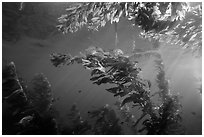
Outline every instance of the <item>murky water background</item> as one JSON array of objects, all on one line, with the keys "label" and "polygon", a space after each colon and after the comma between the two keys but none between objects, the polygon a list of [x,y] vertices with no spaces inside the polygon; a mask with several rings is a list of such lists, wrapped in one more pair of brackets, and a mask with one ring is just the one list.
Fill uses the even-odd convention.
[{"label": "murky water background", "polygon": [[[89,81],[90,75],[89,71],[78,65],[65,66],[60,68],[55,68],[51,63],[49,59],[49,55],[54,52],[61,53],[70,53],[73,55],[77,55],[81,51],[83,51],[90,46],[97,46],[106,49],[110,49],[114,48],[114,27],[109,24],[97,32],[90,32],[84,29],[72,34],[63,35],[61,34],[51,35],[43,40],[26,36],[24,36],[18,41],[14,43],[3,41],[2,45],[3,63],[3,67],[8,62],[13,61],[15,62],[18,72],[25,80],[28,83],[36,73],[43,72],[50,82],[55,97],[59,97],[61,99],[55,103],[55,106],[60,113],[61,121],[64,119],[72,104],[76,103],[84,117],[87,112],[95,107],[107,104],[112,105],[117,99],[112,94],[105,91],[107,85],[102,85],[100,86],[94,85]],[[190,53],[186,54],[183,54],[183,50],[177,45],[169,45],[165,43],[161,43],[161,47],[159,50],[162,56],[165,65],[166,75],[170,82],[172,94],[180,94],[180,100],[183,106],[182,111],[183,123],[186,128],[187,134],[201,134],[202,126],[202,98],[197,88],[199,88],[199,81],[202,77],[202,63],[201,58],[195,58]],[[122,21],[118,26],[119,43],[118,48],[122,49],[126,53],[130,53],[132,48],[133,34],[136,38],[136,48],[144,50],[148,50],[152,48],[152,43],[138,37],[139,32],[137,28],[132,28],[128,22]],[[157,83],[155,82],[156,70],[154,62],[154,58],[145,58],[139,60],[143,71],[143,77],[152,81],[152,90],[157,90]],[[81,89],[81,93],[77,92]],[[195,114],[191,112],[195,112]]]}]

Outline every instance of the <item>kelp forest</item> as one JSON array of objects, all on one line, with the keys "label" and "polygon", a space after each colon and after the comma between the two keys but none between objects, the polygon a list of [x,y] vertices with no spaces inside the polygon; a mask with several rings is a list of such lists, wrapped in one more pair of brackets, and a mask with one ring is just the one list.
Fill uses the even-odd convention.
[{"label": "kelp forest", "polygon": [[8,135],[202,135],[202,2],[2,2],[2,135]]}]

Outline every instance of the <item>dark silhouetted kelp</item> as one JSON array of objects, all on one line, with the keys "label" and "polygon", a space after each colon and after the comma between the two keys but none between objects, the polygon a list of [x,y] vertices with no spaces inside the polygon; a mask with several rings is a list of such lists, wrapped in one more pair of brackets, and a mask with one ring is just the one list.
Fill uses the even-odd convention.
[{"label": "dark silhouetted kelp", "polygon": [[58,59],[54,59],[58,57],[56,54],[50,58],[53,64],[71,64],[75,62],[81,64],[87,69],[91,70],[91,81],[95,84],[99,85],[108,83],[114,85],[114,87],[107,89],[107,91],[114,94],[114,96],[124,97],[120,107],[128,103],[132,103],[139,106],[142,112],[141,117],[135,122],[134,127],[147,115],[150,117],[142,122],[144,127],[138,131],[140,132],[147,129],[147,134],[184,134],[179,132],[173,132],[173,127],[176,127],[176,131],[181,125],[181,117],[179,112],[180,106],[177,96],[170,94],[170,90],[168,85],[168,81],[165,79],[165,75],[163,63],[160,55],[156,55],[157,59],[155,61],[158,69],[157,80],[158,86],[160,90],[158,93],[162,103],[158,106],[152,102],[150,94],[150,81],[144,80],[140,78],[139,73],[142,70],[137,66],[137,62],[133,62],[129,60],[129,57],[125,56],[121,50],[116,50],[112,53],[104,51],[100,48],[90,47],[92,48],[87,49],[85,53],[80,56],[74,57],[70,55],[63,55],[63,57],[69,57],[61,60],[63,62],[54,62],[57,61],[61,61]]}]

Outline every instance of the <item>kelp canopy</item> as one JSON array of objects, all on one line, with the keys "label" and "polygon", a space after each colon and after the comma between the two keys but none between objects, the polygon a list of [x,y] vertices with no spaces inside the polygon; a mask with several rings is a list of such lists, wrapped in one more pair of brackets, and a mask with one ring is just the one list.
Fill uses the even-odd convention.
[{"label": "kelp canopy", "polygon": [[64,33],[75,32],[84,26],[91,30],[99,30],[100,27],[104,27],[108,22],[115,23],[115,24],[119,23],[122,18],[129,20],[133,26],[137,26],[141,28],[141,37],[147,38],[151,40],[156,39],[160,41],[166,41],[172,44],[180,44],[182,47],[187,48],[194,52],[199,52],[196,54],[201,54],[202,44],[202,6],[199,2],[197,6],[191,6],[192,3],[182,2],[86,2],[84,3],[75,3],[66,9],[67,13],[62,15],[59,19],[59,23],[58,28]]}]

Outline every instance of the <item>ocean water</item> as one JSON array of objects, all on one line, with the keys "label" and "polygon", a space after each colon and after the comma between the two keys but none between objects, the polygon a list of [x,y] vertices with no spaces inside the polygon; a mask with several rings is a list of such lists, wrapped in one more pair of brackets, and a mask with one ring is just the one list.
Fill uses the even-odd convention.
[{"label": "ocean water", "polygon": [[[19,75],[23,77],[28,86],[31,80],[36,73],[43,73],[49,80],[53,94],[59,100],[54,103],[54,106],[59,113],[58,121],[66,123],[66,116],[73,104],[76,104],[82,116],[86,118],[89,110],[109,104],[109,106],[114,106],[114,104],[118,99],[106,91],[107,85],[94,85],[90,80],[90,71],[85,69],[80,65],[76,64],[57,68],[53,66],[49,59],[51,53],[70,53],[73,55],[78,55],[80,51],[82,51],[91,46],[95,46],[100,47],[106,50],[113,49],[115,40],[114,31],[114,26],[110,24],[107,25],[96,32],[92,32],[88,31],[84,28],[75,33],[64,35],[60,33],[54,33],[50,34],[45,38],[41,38],[25,34],[19,30],[23,30],[23,25],[19,22],[18,29],[20,35],[21,33],[21,38],[14,42],[3,40],[2,47],[2,59],[3,57],[2,66],[4,66],[12,60],[15,64]],[[158,52],[161,54],[165,67],[166,76],[170,83],[171,94],[179,94],[182,107],[182,116],[183,120],[182,124],[186,127],[186,134],[202,134],[202,96],[197,89],[199,87],[199,83],[202,78],[202,62],[201,58],[196,58],[190,53],[184,53],[182,49],[177,45],[172,45],[165,43],[161,43]],[[127,53],[131,53],[133,40],[134,35],[136,43],[136,48],[145,51],[151,50],[153,45],[152,43],[139,37],[139,28],[132,28],[129,22],[122,20],[118,26],[118,40],[119,38],[118,48]],[[142,75],[145,79],[149,79],[152,83],[151,91],[157,90],[157,84],[155,80],[157,73],[154,62],[154,58],[150,57],[151,58],[142,58],[137,60],[142,69]],[[123,127],[127,134],[135,134],[126,127]],[[139,118],[140,114],[134,110],[135,118]],[[35,18],[40,17],[41,12],[35,14]],[[34,33],[38,34],[37,29]],[[32,17],[29,21],[32,22]]]}]

